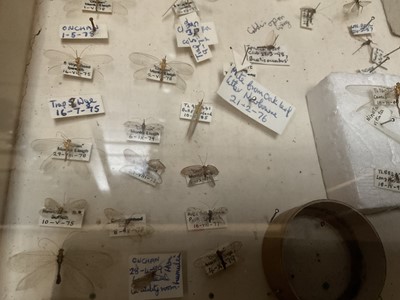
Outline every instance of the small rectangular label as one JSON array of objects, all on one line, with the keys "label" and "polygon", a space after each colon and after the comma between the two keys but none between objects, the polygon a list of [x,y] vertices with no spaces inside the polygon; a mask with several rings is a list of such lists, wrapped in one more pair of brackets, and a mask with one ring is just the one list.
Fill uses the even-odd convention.
[{"label": "small rectangular label", "polygon": [[[215,24],[212,22],[206,22],[200,24],[200,29],[203,35],[204,42],[203,43],[207,45],[211,45],[218,44],[218,38],[216,32]],[[186,33],[183,26],[178,24],[176,26],[175,24],[177,42],[177,46],[180,47],[190,47],[190,37],[193,36],[193,32],[189,31],[191,32]]]},{"label": "small rectangular label", "polygon": [[204,230],[224,228],[227,228],[227,213],[220,213],[212,211],[213,210],[208,211],[197,209],[188,209],[185,213],[187,228],[189,231]]},{"label": "small rectangular label", "polygon": [[[255,66],[251,65],[250,66],[243,70],[242,71],[242,72],[246,72],[248,76],[250,76],[254,78],[256,78],[257,74]],[[230,71],[234,66],[235,68],[235,63],[231,62],[232,63],[224,63],[223,66],[223,73],[225,77]]]},{"label": "small rectangular label", "polygon": [[144,214],[135,214],[133,215],[127,216],[126,215],[124,220],[123,221],[117,220],[114,222],[110,224],[113,228],[109,231],[109,236],[113,237],[117,237],[134,235],[139,231],[144,231],[146,227],[146,215]]},{"label": "small rectangular label", "polygon": [[85,0],[83,3],[82,11],[90,12],[107,13],[112,13],[112,4],[110,1],[106,0]]},{"label": "small rectangular label", "polygon": [[183,16],[179,18],[184,32],[187,37],[190,46],[196,62],[200,62],[211,58],[212,56],[211,51],[206,41],[202,32],[201,31],[200,20],[197,14],[194,12]]},{"label": "small rectangular label", "polygon": [[313,13],[311,8],[301,8],[300,11],[300,27],[306,29],[312,30],[314,26],[313,21],[313,15],[316,13]]},{"label": "small rectangular label", "polygon": [[105,113],[103,103],[100,95],[88,95],[86,96],[73,96],[61,97],[53,98],[49,100],[49,107],[50,113],[52,118],[62,118],[82,116],[96,114],[100,114]]},{"label": "small rectangular label", "polygon": [[92,147],[92,143],[73,143],[70,150],[66,150],[63,144],[59,145],[52,155],[52,159],[66,160],[75,161],[82,161],[89,162],[90,160],[91,153]]},{"label": "small rectangular label", "polygon": [[141,172],[136,169],[138,168],[127,166],[125,166],[121,168],[121,172],[122,172],[143,182],[151,185],[154,186],[159,183],[160,183],[158,179],[158,178],[162,178],[158,175],[157,178],[152,177],[145,172]]},{"label": "small rectangular label", "polygon": [[59,30],[59,34],[61,39],[108,39],[108,30],[106,24],[99,24],[95,25],[97,31],[93,31],[92,25],[73,25],[68,24],[64,25],[60,25]]},{"label": "small rectangular label", "polygon": [[174,298],[178,298],[183,297],[183,276],[182,253],[169,253],[167,254],[154,254],[134,255],[129,258],[128,269],[129,285],[129,300],[157,299]]},{"label": "small rectangular label", "polygon": [[71,61],[64,61],[62,67],[62,72],[64,75],[82,78],[88,79],[92,79],[93,75],[93,70],[92,66],[85,64],[79,64],[79,67],[75,62]]},{"label": "small rectangular label", "polygon": [[374,29],[374,28],[373,24],[354,24],[350,26],[350,30],[352,34],[353,35],[357,36],[358,35],[362,35],[369,34],[373,33]]},{"label": "small rectangular label", "polygon": [[372,47],[371,58],[371,62],[378,64],[382,63],[384,60],[384,54],[383,50],[374,47],[373,49]]},{"label": "small rectangular label", "polygon": [[129,128],[127,131],[127,140],[129,141],[147,143],[159,144],[161,140],[161,131],[154,130],[150,131],[145,130],[144,133],[140,130],[138,130],[134,128]]},{"label": "small rectangular label", "polygon": [[152,66],[148,71],[147,75],[147,79],[148,79],[161,82],[161,81],[167,83],[176,84],[177,82],[177,75],[174,70],[170,69],[167,69],[162,72],[160,67],[156,66]]},{"label": "small rectangular label", "polygon": [[236,72],[236,68],[232,68],[223,80],[217,92],[224,100],[237,109],[257,122],[279,134],[282,134],[288,123],[294,114],[295,110],[294,106],[274,95],[259,83],[255,81],[252,77],[243,72]]},{"label": "small rectangular label", "polygon": [[[184,102],[183,101],[181,105],[180,118],[182,119],[191,120],[193,116],[193,114],[196,104],[192,103]],[[202,104],[202,108],[201,113],[199,119],[200,122],[205,122],[210,123],[212,120],[212,106],[208,104]]]},{"label": "small rectangular label", "polygon": [[258,47],[248,46],[248,54],[247,58],[250,63],[258,64],[271,65],[281,65],[286,66],[290,65],[288,53],[286,48],[282,46],[278,46],[271,49],[267,49],[267,47]]},{"label": "small rectangular label", "polygon": [[396,103],[396,99],[390,98],[388,98],[388,95],[390,95],[391,88],[381,87],[374,87],[372,90],[373,102],[375,106],[384,105],[395,105]]},{"label": "small rectangular label", "polygon": [[190,187],[191,186],[203,184],[218,181],[218,177],[217,175],[203,176],[190,176],[186,175],[185,178],[187,185],[188,186]]},{"label": "small rectangular label", "polygon": [[61,213],[57,213],[44,208],[40,210],[39,225],[45,227],[73,228],[81,228],[82,226],[84,215],[84,209],[69,211]]},{"label": "small rectangular label", "polygon": [[374,183],[375,187],[376,187],[389,190],[396,192],[400,192],[400,172],[391,171],[386,169],[375,169],[374,172]]},{"label": "small rectangular label", "polygon": [[195,13],[199,11],[196,5],[193,1],[189,0],[185,1],[180,1],[172,6],[175,13],[177,16],[181,16],[187,14],[195,12]]}]

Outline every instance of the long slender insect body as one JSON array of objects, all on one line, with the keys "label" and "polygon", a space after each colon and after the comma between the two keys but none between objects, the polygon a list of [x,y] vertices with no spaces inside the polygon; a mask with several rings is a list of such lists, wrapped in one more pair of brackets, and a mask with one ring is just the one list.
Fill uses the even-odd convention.
[{"label": "long slender insect body", "polygon": [[203,108],[202,103],[203,105],[203,99],[195,106],[194,110],[187,133],[187,135],[189,138],[189,140],[192,136],[199,121],[201,114],[201,112]]},{"label": "long slender insect body", "polygon": [[60,284],[61,282],[61,267],[64,257],[64,249],[60,248],[62,249],[59,249],[57,257],[57,271],[56,280],[56,284]]},{"label": "long slender insect body", "polygon": [[163,82],[165,72],[166,72],[167,63],[166,59],[166,55],[164,58],[163,57],[160,63],[160,82]]},{"label": "long slender insect body", "polygon": [[226,270],[226,263],[223,256],[223,251],[218,250],[217,249],[216,254],[220,261],[222,266],[223,266],[224,270]]},{"label": "long slender insect body", "polygon": [[213,211],[212,210],[208,210],[208,222],[211,223],[213,215]]},{"label": "long slender insect body", "polygon": [[309,24],[313,24],[313,18],[317,11],[317,9],[321,3],[319,3],[315,8],[311,8],[307,10],[307,27]]}]

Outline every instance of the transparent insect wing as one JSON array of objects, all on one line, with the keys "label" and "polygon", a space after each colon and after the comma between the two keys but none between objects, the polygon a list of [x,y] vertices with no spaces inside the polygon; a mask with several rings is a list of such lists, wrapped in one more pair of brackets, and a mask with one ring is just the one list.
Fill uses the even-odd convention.
[{"label": "transparent insect wing", "polygon": [[108,218],[110,222],[121,221],[121,220],[123,221],[125,220],[125,216],[120,212],[112,208],[106,208],[105,210],[104,208],[104,213],[107,218]]},{"label": "transparent insect wing", "polygon": [[44,207],[49,210],[56,212],[63,208],[58,202],[51,198],[46,198],[44,203]]},{"label": "transparent insect wing", "polygon": [[72,201],[71,202],[67,204],[67,208],[71,210],[81,210],[85,209],[86,211],[87,205],[87,201],[84,199],[80,199]]},{"label": "transparent insect wing", "polygon": [[176,85],[180,90],[185,91],[186,89],[186,83],[184,79],[178,74],[176,74],[176,76],[177,80]]},{"label": "transparent insect wing", "polygon": [[159,65],[161,62],[161,60],[156,57],[149,54],[137,52],[134,52],[129,55],[129,58],[133,64],[149,67],[150,67],[154,65]]},{"label": "transparent insect wing", "polygon": [[153,171],[163,173],[166,168],[164,164],[158,159],[150,159],[147,163],[149,168]]},{"label": "transparent insect wing", "polygon": [[211,165],[207,165],[206,168],[206,173],[209,175],[218,175],[219,173],[219,171],[215,166]]},{"label": "transparent insect wing", "polygon": [[110,55],[100,54],[91,54],[87,55],[84,55],[82,58],[83,63],[89,64],[93,66],[93,67],[101,65],[110,63],[113,59]]},{"label": "transparent insect wing", "polygon": [[142,80],[146,79],[148,75],[148,68],[146,67],[144,68],[142,68],[134,72],[134,75],[133,75],[135,79]]},{"label": "transparent insect wing", "polygon": [[170,61],[172,62],[168,62],[168,65],[178,73],[181,75],[188,76],[192,75],[194,71],[194,70],[193,66],[187,63],[178,61]]},{"label": "transparent insect wing", "polygon": [[162,179],[159,173],[156,172],[152,170],[148,169],[146,173],[146,175],[152,178],[157,184],[161,184],[162,183]]},{"label": "transparent insect wing", "polygon": [[194,165],[186,167],[181,170],[181,174],[184,176],[202,176],[203,174],[203,166],[201,165]]},{"label": "transparent insect wing", "polygon": [[32,141],[31,145],[32,149],[38,152],[53,150],[59,146],[63,144],[64,140],[59,138],[49,138],[45,139],[37,139],[33,141]]},{"label": "transparent insect wing", "polygon": [[132,150],[130,149],[126,149],[123,151],[125,159],[129,162],[134,164],[134,165],[139,167],[143,169],[147,169],[147,164],[144,158]]},{"label": "transparent insect wing", "polygon": [[[71,264],[68,260],[67,256],[66,256],[63,263],[61,267],[61,284],[66,284],[70,287],[73,287],[75,291],[82,293],[89,294],[95,290],[95,285],[93,281],[86,275],[84,271],[78,269],[78,267]],[[98,286],[100,284],[95,284]]]},{"label": "transparent insect wing", "polygon": [[20,273],[25,273],[34,271],[40,267],[50,264],[54,263],[54,255],[51,251],[45,250],[47,251],[40,250],[36,251],[31,251],[21,252],[14,255],[9,258],[8,262],[8,266],[14,271]]},{"label": "transparent insect wing", "polygon": [[28,274],[21,279],[18,283],[16,289],[18,291],[24,290],[36,287],[39,284],[46,279],[51,280],[50,274],[55,274],[55,270],[56,266],[54,263],[55,258],[56,257],[52,256],[53,262],[49,262],[48,264],[38,267],[36,270]]}]

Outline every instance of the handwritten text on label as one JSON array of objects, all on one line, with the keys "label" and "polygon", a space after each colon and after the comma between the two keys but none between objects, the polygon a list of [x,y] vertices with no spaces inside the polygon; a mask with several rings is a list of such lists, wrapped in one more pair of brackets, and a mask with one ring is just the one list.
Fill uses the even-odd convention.
[{"label": "handwritten text on label", "polygon": [[55,99],[53,98],[49,100],[49,107],[50,113],[52,118],[61,118],[81,116],[96,114],[100,114],[104,113],[104,108],[101,97],[100,95],[88,95],[86,96],[78,96],[58,97]]},{"label": "handwritten text on label", "polygon": [[82,143],[80,144],[74,144],[71,151],[66,151],[66,150],[63,145],[58,146],[56,150],[54,151],[52,155],[52,159],[54,159],[65,160],[65,159],[73,161],[86,161],[86,162],[90,161],[91,152],[92,148],[92,143]]},{"label": "handwritten text on label", "polygon": [[[209,45],[210,45],[218,44],[218,38],[216,32],[215,24],[212,22],[208,22],[204,23],[200,23],[200,29],[203,35],[204,40],[204,44]],[[176,25],[175,27],[176,31],[177,45],[179,47],[190,47],[190,37],[191,35],[192,37],[194,32],[185,32],[184,27],[181,25]]]},{"label": "handwritten text on label", "polygon": [[400,171],[398,172],[388,170],[384,169],[375,169],[374,172],[374,185],[379,188],[386,189],[397,192],[400,192]]},{"label": "handwritten text on label", "polygon": [[83,3],[82,11],[92,12],[105,13],[112,13],[112,4],[110,1],[104,0],[99,1],[97,0],[85,0]]},{"label": "handwritten text on label", "polygon": [[71,228],[81,228],[82,226],[84,214],[84,209],[68,211],[60,213],[56,213],[52,211],[48,211],[45,207],[40,211],[39,224],[41,226],[48,227]]},{"label": "handwritten text on label", "polygon": [[258,47],[248,46],[248,59],[250,63],[258,64],[273,65],[290,65],[288,53],[285,47],[279,46],[272,49],[268,49],[265,47]]},{"label": "handwritten text on label", "polygon": [[92,25],[65,25],[60,25],[59,34],[61,39],[108,39],[108,30],[106,25],[102,24],[98,24],[95,26],[97,31],[93,31]]},{"label": "handwritten text on label", "polygon": [[[181,106],[181,110],[180,117],[182,119],[191,120],[193,116],[194,109],[196,105],[196,104],[186,102],[182,102]],[[201,113],[199,119],[200,122],[205,122],[210,123],[212,120],[212,106],[207,104],[202,104],[202,108]]]},{"label": "handwritten text on label", "polygon": [[295,107],[289,103],[277,97],[255,80],[244,72],[236,72],[236,68],[232,68],[223,80],[217,92],[223,99],[243,113],[264,126],[279,134],[283,132],[295,111]]}]

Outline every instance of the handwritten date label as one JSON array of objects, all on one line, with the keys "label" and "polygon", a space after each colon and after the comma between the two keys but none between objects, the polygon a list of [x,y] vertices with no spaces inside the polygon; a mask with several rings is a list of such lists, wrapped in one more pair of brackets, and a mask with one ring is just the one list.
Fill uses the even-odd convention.
[{"label": "handwritten date label", "polygon": [[400,192],[400,172],[391,171],[386,169],[375,169],[374,172],[374,185],[379,188],[386,189],[397,192]]},{"label": "handwritten date label", "polygon": [[93,75],[93,67],[87,64],[77,64],[73,61],[64,61],[61,67],[62,69],[62,73],[65,75],[69,76],[82,78],[87,79],[92,79]]},{"label": "handwritten date label", "polygon": [[219,216],[220,220],[219,221],[214,218],[213,218],[209,221],[207,215],[205,219],[204,212],[186,211],[185,214],[187,226],[188,231],[207,230],[225,228],[227,228],[227,216],[226,214]]},{"label": "handwritten date label", "polygon": [[371,62],[378,64],[382,63],[384,60],[384,51],[378,48],[374,47],[373,49],[372,47],[371,58]]},{"label": "handwritten date label", "polygon": [[135,255],[129,258],[128,272],[129,280],[129,300],[155,299],[178,298],[183,297],[183,278],[182,253],[168,253],[166,254],[157,254]]},{"label": "handwritten date label", "polygon": [[396,99],[394,98],[388,98],[388,94],[389,95],[391,90],[390,88],[380,87],[374,87],[372,90],[373,102],[375,106],[384,105],[396,105]]},{"label": "handwritten date label", "polygon": [[313,21],[313,14],[314,14],[310,8],[305,7],[300,9],[300,27],[306,29],[312,30],[314,26]]},{"label": "handwritten date label", "polygon": [[243,72],[238,72],[233,67],[223,80],[217,92],[224,100],[255,121],[279,134],[283,132],[295,111],[295,107],[289,103],[281,99],[273,94],[250,76]]},{"label": "handwritten date label", "polygon": [[39,217],[39,226],[48,227],[71,228],[81,228],[82,226],[84,215],[84,209],[74,210],[70,210],[59,213],[54,212],[54,211],[44,208],[39,211],[40,216]]},{"label": "handwritten date label", "polygon": [[56,99],[53,98],[49,100],[49,108],[51,116],[53,119],[62,118],[73,117],[105,113],[103,103],[100,95],[90,95],[86,96],[77,96],[59,97]]},{"label": "handwritten date label", "polygon": [[138,170],[134,167],[128,166],[124,166],[126,167],[122,167],[120,171],[143,182],[152,185],[150,186],[155,186],[159,183],[156,178],[150,176],[144,172],[140,170]]},{"label": "handwritten date label", "polygon": [[147,75],[147,79],[157,81],[161,81],[167,83],[176,84],[177,82],[177,77],[175,72],[171,69],[167,69],[162,72],[161,68],[155,65],[149,69]]},{"label": "handwritten date label", "polygon": [[112,13],[112,4],[110,1],[106,0],[85,0],[83,3],[82,11],[89,12],[108,13]]},{"label": "handwritten date label", "polygon": [[115,225],[111,231],[110,229],[109,236],[112,237],[119,237],[128,236],[132,235],[132,230],[140,231],[141,229],[146,227],[146,215],[144,214],[133,214],[135,215],[125,216],[125,218],[122,222],[118,220],[114,221],[116,222],[111,223],[111,225]]},{"label": "handwritten date label", "polygon": [[[209,45],[219,44],[218,43],[218,38],[216,32],[215,24],[212,22],[206,22],[200,24],[200,29],[204,39],[204,44]],[[186,32],[183,26],[181,25],[176,25],[175,28],[176,32],[177,44],[178,47],[190,47],[190,37],[194,35],[194,32],[190,31]]]},{"label": "handwritten date label", "polygon": [[[191,120],[193,116],[193,114],[196,104],[186,102],[182,102],[181,106],[180,117],[182,119]],[[202,104],[202,108],[201,113],[199,119],[200,122],[205,122],[210,123],[212,120],[212,106],[207,104]]]},{"label": "handwritten date label", "polygon": [[108,39],[108,30],[106,24],[99,24],[95,25],[97,31],[93,31],[92,25],[70,25],[60,25],[59,34],[61,39]]},{"label": "handwritten date label", "polygon": [[172,6],[175,13],[177,16],[181,16],[186,14],[195,13],[199,12],[199,10],[194,2],[190,0],[186,1],[180,1]]},{"label": "handwritten date label", "polygon": [[373,33],[374,29],[374,28],[373,24],[354,24],[349,27],[352,34],[353,35],[357,36],[360,35],[364,35]]},{"label": "handwritten date label", "polygon": [[161,129],[159,130],[155,129],[142,131],[141,129],[135,128],[129,128],[127,131],[127,140],[129,141],[147,143],[159,144],[161,140]]},{"label": "handwritten date label", "polygon": [[202,32],[201,31],[200,20],[197,14],[195,12],[182,16],[179,18],[187,39],[190,47],[197,63],[211,58],[212,56],[211,51],[208,45]]},{"label": "handwritten date label", "polygon": [[279,46],[272,49],[268,49],[265,47],[258,47],[248,46],[248,59],[250,63],[258,64],[271,65],[283,65],[287,66],[290,65],[288,53],[286,48],[282,46]]},{"label": "handwritten date label", "polygon": [[58,146],[56,150],[54,151],[52,155],[52,159],[66,160],[75,161],[82,161],[89,162],[90,160],[92,147],[92,143],[79,143],[81,144],[74,143],[72,147],[70,147],[72,148],[67,150],[63,145]]}]

